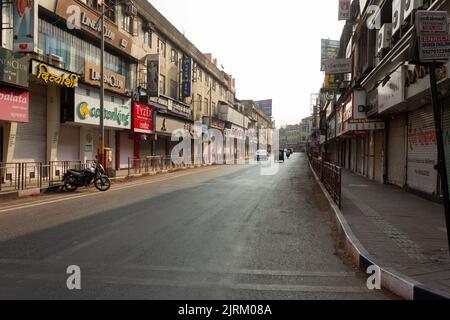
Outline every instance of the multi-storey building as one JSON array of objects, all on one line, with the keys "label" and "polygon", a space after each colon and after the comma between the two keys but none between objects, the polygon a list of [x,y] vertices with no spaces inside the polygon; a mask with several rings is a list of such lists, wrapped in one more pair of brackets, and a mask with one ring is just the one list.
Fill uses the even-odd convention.
[{"label": "multi-storey building", "polygon": [[[209,128],[216,128],[225,132],[234,128],[227,124],[228,116],[235,113],[244,119],[241,126],[243,130],[249,129],[244,116],[235,105],[235,79],[217,67],[217,60],[210,54],[203,54],[146,0],[128,1],[106,0],[105,18],[104,85],[105,89],[105,141],[108,162],[112,169],[119,169],[129,166],[129,159],[155,155],[169,155],[175,143],[171,141],[171,133],[178,129],[186,129],[192,132],[195,120],[202,123],[204,133]],[[1,0],[2,9],[0,92],[3,110],[0,115],[1,162],[46,162],[95,159],[99,142],[100,89],[100,27],[101,7],[98,0],[47,0],[31,1],[36,18],[34,32],[35,48],[26,54],[13,54],[14,37],[13,31],[14,2]],[[14,105],[10,103],[3,105],[6,100],[20,101]],[[12,70],[18,74],[13,79],[9,76]]]},{"label": "multi-storey building", "polygon": [[[437,154],[436,135],[433,110],[429,93],[430,87],[428,68],[419,64],[415,51],[415,37],[414,20],[416,9],[450,11],[450,1],[442,0],[406,1],[402,0],[388,1],[352,1],[352,18],[347,23],[342,34],[339,57],[353,59],[353,73],[340,83],[334,99],[323,99],[321,104],[322,114],[322,134],[326,136],[329,143],[325,148],[333,161],[351,170],[381,183],[389,183],[433,199],[438,199],[442,192],[437,167]],[[448,61],[439,67],[436,74],[439,85],[439,100],[442,108],[445,137],[450,127],[450,99]],[[374,8],[379,8],[379,15],[374,17]],[[449,141],[445,138],[445,148],[448,148]],[[324,90],[324,96],[333,96]]]}]

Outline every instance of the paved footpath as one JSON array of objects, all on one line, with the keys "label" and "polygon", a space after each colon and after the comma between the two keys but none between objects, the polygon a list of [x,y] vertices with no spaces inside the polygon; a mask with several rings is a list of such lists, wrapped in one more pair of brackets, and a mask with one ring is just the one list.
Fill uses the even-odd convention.
[{"label": "paved footpath", "polygon": [[358,175],[343,170],[342,201],[342,212],[354,234],[368,252],[376,261],[378,265],[393,269],[432,289],[436,289],[442,293],[450,295],[450,260],[448,249],[445,222],[444,209],[442,205],[426,200],[394,186],[378,184]]},{"label": "paved footpath", "polygon": [[[261,175],[260,166],[219,166],[159,176],[152,179],[114,185],[111,191],[104,193],[82,192],[71,195],[63,194],[3,205],[0,209],[0,299],[217,299],[396,299],[386,291],[369,291],[366,286],[367,277],[347,261],[339,248],[329,205],[314,178],[304,155],[297,154],[280,166],[278,174],[271,176]],[[69,291],[66,286],[66,270],[69,265],[79,265],[82,272],[81,291]]]}]

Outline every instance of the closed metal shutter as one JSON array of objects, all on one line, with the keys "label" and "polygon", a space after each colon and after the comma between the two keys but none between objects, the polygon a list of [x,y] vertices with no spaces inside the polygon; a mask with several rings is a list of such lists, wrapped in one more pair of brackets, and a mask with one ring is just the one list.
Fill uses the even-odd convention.
[{"label": "closed metal shutter", "polygon": [[384,135],[384,131],[376,131],[374,134],[374,157],[375,155],[374,162],[374,180],[381,183],[383,182],[382,174],[383,168],[383,153]]},{"label": "closed metal shutter", "polygon": [[19,123],[17,127],[16,142],[14,150],[13,159],[14,162],[46,162],[47,140],[47,92],[46,87],[35,84],[31,84],[29,90],[30,94],[29,119],[29,123]]},{"label": "closed metal shutter", "polygon": [[152,156],[152,141],[149,139],[145,141],[139,141],[139,147],[140,157],[143,158]]},{"label": "closed metal shutter", "polygon": [[408,119],[408,168],[407,183],[409,188],[431,194],[436,194],[438,183],[437,181],[438,173],[434,168],[437,163],[437,148],[433,110],[431,104],[418,110],[410,113]]},{"label": "closed metal shutter", "polygon": [[450,181],[450,99],[448,99],[443,102],[442,106],[443,110],[443,132],[444,148],[446,165],[448,181]]},{"label": "closed metal shutter", "polygon": [[129,136],[128,132],[120,132],[120,169],[124,169],[128,168],[129,160],[134,158],[134,140],[130,139]]},{"label": "closed metal shutter", "polygon": [[57,159],[60,161],[76,161],[80,160],[80,128],[71,126],[61,126],[60,129],[58,145],[57,152]]},{"label": "closed metal shutter", "polygon": [[388,152],[387,156],[388,166],[388,179],[389,183],[402,187],[405,187],[406,173],[406,138],[407,118],[407,114],[400,114],[395,116],[395,118],[391,119],[389,123]]}]

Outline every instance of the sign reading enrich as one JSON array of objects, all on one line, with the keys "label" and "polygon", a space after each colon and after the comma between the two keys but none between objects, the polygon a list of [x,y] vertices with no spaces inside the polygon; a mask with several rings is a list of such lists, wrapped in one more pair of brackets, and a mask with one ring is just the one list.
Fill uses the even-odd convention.
[{"label": "sign reading enrich", "polygon": [[431,11],[421,10],[416,13],[416,29],[419,40],[419,52],[420,60],[424,62],[436,60],[448,60],[450,57],[450,40],[448,22],[448,13],[445,11]]},{"label": "sign reading enrich", "polygon": [[[80,1],[75,2],[80,11],[79,13],[74,7],[74,1],[66,0],[58,0],[57,3],[55,13],[59,16],[67,19],[73,28],[80,28],[99,38],[101,37],[100,19],[100,15],[95,11]],[[115,47],[131,55],[131,38],[120,31],[116,25],[105,19],[105,41]]]},{"label": "sign reading enrich", "polygon": [[36,76],[40,80],[48,84],[53,85],[57,85],[69,88],[74,88],[78,86],[79,75],[57,68],[35,60],[32,60],[32,74]]},{"label": "sign reading enrich", "polygon": [[332,59],[324,61],[324,71],[328,74],[338,74],[351,73],[352,71],[352,60],[350,59]]},{"label": "sign reading enrich", "polygon": [[29,122],[29,95],[28,91],[9,88],[0,87],[0,120],[3,120],[17,122],[22,122],[26,123]]},{"label": "sign reading enrich", "polygon": [[154,127],[153,116],[155,109],[147,105],[141,104],[133,101],[133,131],[137,133],[151,134],[154,133]]},{"label": "sign reading enrich", "polygon": [[[120,94],[125,94],[125,77],[121,75],[111,71],[104,69],[104,77],[105,89],[116,92]],[[86,62],[85,65],[85,71],[84,80],[85,82],[98,87],[100,86],[100,79],[101,77],[100,72],[100,68],[96,65]]]},{"label": "sign reading enrich", "polygon": [[17,57],[21,54],[14,54],[14,52],[1,47],[0,48],[0,81],[3,82],[16,85],[23,87],[28,87],[28,71],[29,73],[28,61],[26,57]]},{"label": "sign reading enrich", "polygon": [[[100,125],[100,107],[99,90],[86,89],[87,87],[80,85],[80,87],[75,89],[75,97],[74,101],[75,113],[75,122],[85,124],[96,125]],[[131,129],[131,99],[111,94],[107,94],[104,103],[104,122],[106,127],[126,129]]]}]

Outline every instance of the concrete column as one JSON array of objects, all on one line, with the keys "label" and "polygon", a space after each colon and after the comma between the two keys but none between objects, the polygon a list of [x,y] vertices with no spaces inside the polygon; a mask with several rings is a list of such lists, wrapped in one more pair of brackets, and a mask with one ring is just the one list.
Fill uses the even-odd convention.
[{"label": "concrete column", "polygon": [[[55,86],[49,85],[47,88],[47,158],[47,162],[54,161],[58,160],[57,157],[57,150],[59,138],[60,128],[60,88]],[[67,159],[58,159],[60,160],[65,160]]]}]

